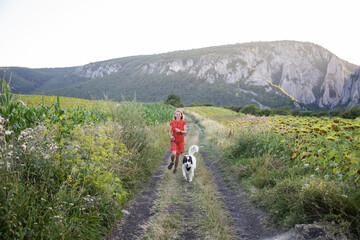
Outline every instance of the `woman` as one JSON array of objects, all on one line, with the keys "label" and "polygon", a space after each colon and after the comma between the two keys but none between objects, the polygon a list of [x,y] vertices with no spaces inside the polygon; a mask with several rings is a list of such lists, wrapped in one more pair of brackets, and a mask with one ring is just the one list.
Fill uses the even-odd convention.
[{"label": "woman", "polygon": [[175,161],[175,167],[173,173],[176,174],[177,172],[177,165],[178,167],[179,159],[180,155],[184,153],[184,151],[185,139],[184,134],[186,134],[186,122],[183,115],[182,111],[178,110],[176,110],[173,118],[174,120],[170,122],[170,128],[169,133],[171,140],[171,161],[168,167],[169,171],[171,169],[174,164],[174,159]]}]

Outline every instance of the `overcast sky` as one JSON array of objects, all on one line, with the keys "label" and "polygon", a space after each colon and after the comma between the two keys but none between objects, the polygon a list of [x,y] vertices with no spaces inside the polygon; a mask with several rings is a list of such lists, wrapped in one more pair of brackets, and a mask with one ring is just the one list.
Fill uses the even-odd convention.
[{"label": "overcast sky", "polygon": [[153,54],[230,44],[262,41],[291,40],[311,42],[320,45],[348,62],[360,65],[360,47],[359,18],[360,0],[214,0],[0,0],[0,66],[17,66],[34,68],[78,66],[93,62],[128,56]]}]

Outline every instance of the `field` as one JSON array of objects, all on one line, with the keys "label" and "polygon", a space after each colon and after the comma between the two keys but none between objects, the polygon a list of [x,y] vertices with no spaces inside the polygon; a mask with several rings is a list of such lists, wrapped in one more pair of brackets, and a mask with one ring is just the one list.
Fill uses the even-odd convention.
[{"label": "field", "polygon": [[149,162],[158,163],[163,157],[168,138],[166,122],[172,120],[174,108],[160,103],[151,103],[96,101],[59,97],[13,95],[8,89],[6,84],[2,84],[0,99],[0,239],[100,239],[107,235],[115,220],[121,216],[121,209],[139,187],[153,174],[156,164],[148,165]]},{"label": "field", "polygon": [[[335,223],[344,231],[359,234],[360,230],[360,194],[359,190],[360,182],[360,118],[352,120],[337,118],[297,117],[287,116],[261,117],[231,113],[227,115],[222,109],[203,107],[186,108],[195,113],[209,117],[224,128],[217,127],[217,131],[212,132],[207,129],[210,141],[217,147],[218,151],[223,153],[222,161],[229,166],[232,172],[244,183],[251,195],[251,199],[270,214],[274,224],[286,228],[302,223],[322,222],[326,224],[330,222]],[[211,128],[215,128],[213,123]]]},{"label": "field", "polygon": [[[172,120],[175,108],[161,103],[95,101],[54,96],[13,95],[5,85],[1,85],[0,112],[0,238],[9,239],[103,239],[108,233],[116,219],[120,218],[123,207],[155,171],[168,147],[168,122]],[[188,107],[184,111],[205,129],[206,140],[219,161],[226,166],[224,174],[234,174],[245,187],[252,201],[268,213],[273,224],[281,229],[289,229],[297,224],[318,222],[335,232],[343,232],[360,236],[360,119],[349,120],[338,118],[295,117],[289,116],[259,117],[241,114],[223,108],[211,107]]]}]

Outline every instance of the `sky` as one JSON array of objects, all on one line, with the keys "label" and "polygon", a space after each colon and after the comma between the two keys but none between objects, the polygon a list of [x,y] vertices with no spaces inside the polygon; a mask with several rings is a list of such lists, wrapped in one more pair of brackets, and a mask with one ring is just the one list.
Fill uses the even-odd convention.
[{"label": "sky", "polygon": [[288,40],[311,42],[322,46],[342,59],[360,66],[359,0],[165,0],[0,0],[0,66],[16,66],[33,68],[81,66],[92,62],[137,55],[148,55],[207,47],[250,42]]}]

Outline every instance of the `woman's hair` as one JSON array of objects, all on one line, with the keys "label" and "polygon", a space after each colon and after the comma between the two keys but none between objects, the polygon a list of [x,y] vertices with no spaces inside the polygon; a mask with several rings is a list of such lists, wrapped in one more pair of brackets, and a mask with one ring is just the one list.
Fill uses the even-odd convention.
[{"label": "woman's hair", "polygon": [[173,120],[176,120],[176,115],[175,117],[176,112],[180,112],[181,114],[181,118],[179,119],[184,120],[185,117],[184,116],[183,112],[180,110],[176,110],[174,113]]}]

